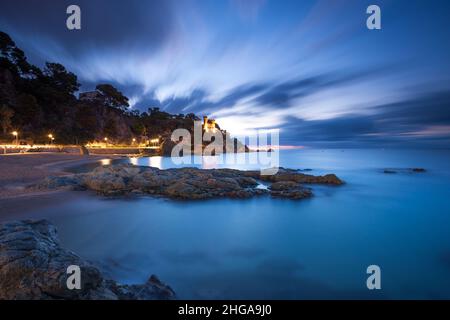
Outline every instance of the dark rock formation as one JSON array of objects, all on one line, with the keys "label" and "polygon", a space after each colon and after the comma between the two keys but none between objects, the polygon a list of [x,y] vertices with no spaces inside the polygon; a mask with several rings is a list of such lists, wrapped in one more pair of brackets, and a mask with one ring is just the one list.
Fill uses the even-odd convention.
[{"label": "dark rock formation", "polygon": [[300,199],[307,198],[312,196],[312,191],[308,188],[304,188],[298,183],[294,181],[280,181],[272,184],[270,188],[271,190],[271,195],[274,197],[286,198],[295,199]]},{"label": "dark rock formation", "polygon": [[426,169],[422,168],[399,168],[395,169],[389,168],[385,168],[383,171],[383,173],[390,174],[400,173],[405,174],[418,173],[422,173],[426,172]]},{"label": "dark rock formation", "polygon": [[274,196],[300,199],[312,195],[311,190],[303,188],[300,184],[320,184],[339,185],[343,183],[340,179],[333,174],[321,176],[308,175],[291,170],[285,169],[280,170],[277,174],[270,176],[261,175],[259,171],[243,171],[231,169],[209,169],[185,168],[161,170],[153,167],[142,167],[141,166],[123,165],[116,165],[99,167],[89,173],[62,177],[50,177],[36,187],[41,188],[66,188],[79,190],[84,189],[92,190],[104,195],[121,195],[131,193],[140,193],[164,196],[169,198],[194,200],[216,198],[247,198],[269,192],[258,187],[258,180],[273,182],[270,193]]},{"label": "dark rock formation", "polygon": [[274,175],[260,176],[260,179],[264,181],[276,182],[285,181],[293,181],[298,183],[309,184],[319,184],[340,185],[344,183],[340,180],[335,174],[329,174],[321,176],[317,176],[306,174],[300,173],[295,170],[280,168],[277,174]]},{"label": "dark rock formation", "polygon": [[[145,284],[137,285],[121,285],[110,279],[105,279],[99,269],[71,252],[61,247],[58,240],[56,228],[46,220],[34,221],[27,220],[12,222],[0,225],[0,299],[122,299],[173,299],[175,295],[171,288],[162,283],[155,276],[151,276]],[[81,290],[69,290],[66,285],[67,279],[67,268],[71,265],[78,265],[81,270]]]}]

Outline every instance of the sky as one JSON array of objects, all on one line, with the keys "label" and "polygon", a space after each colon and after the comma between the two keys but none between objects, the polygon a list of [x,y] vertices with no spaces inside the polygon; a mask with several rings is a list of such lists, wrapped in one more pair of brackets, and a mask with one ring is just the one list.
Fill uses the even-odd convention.
[{"label": "sky", "polygon": [[[112,83],[130,98],[131,108],[145,111],[150,107],[158,107],[170,113],[194,113],[215,118],[221,127],[234,134],[249,134],[259,129],[279,129],[281,145],[316,147],[448,148],[450,144],[450,1],[360,0],[169,0],[156,1],[128,0],[0,0],[0,30],[8,33],[34,64],[42,67],[46,61],[60,62],[77,75],[83,91],[92,90],[99,83]],[[76,3],[81,9],[81,30],[67,30],[66,25],[66,7]],[[366,27],[367,7],[376,3],[381,9],[381,30],[370,30]]]}]

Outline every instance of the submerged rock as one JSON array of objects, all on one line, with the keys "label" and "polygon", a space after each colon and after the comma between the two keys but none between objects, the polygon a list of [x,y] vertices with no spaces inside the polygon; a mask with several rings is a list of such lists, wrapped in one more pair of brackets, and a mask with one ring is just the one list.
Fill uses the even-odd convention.
[{"label": "submerged rock", "polygon": [[400,168],[396,169],[386,168],[383,171],[383,173],[388,174],[402,173],[403,174],[418,173],[422,173],[426,172],[426,169],[422,168]]},{"label": "submerged rock", "polygon": [[247,198],[267,193],[270,191],[258,188],[259,181],[272,182],[270,193],[275,196],[297,199],[301,199],[312,195],[311,189],[302,188],[301,184],[317,184],[340,185],[344,183],[336,175],[332,174],[317,176],[300,173],[295,170],[281,169],[275,175],[267,176],[263,175],[258,171],[244,171],[232,169],[209,169],[183,168],[162,170],[151,167],[144,167],[123,164],[99,167],[89,173],[73,175],[68,177],[48,179],[39,185],[41,187],[46,185],[50,188],[67,187],[75,189],[88,189],[104,195],[137,194],[142,193],[162,196],[170,198],[195,200],[217,198]]},{"label": "submerged rock", "polygon": [[[154,275],[146,283],[139,285],[121,285],[110,279],[106,279],[96,267],[69,251],[61,247],[58,240],[56,228],[50,223],[44,220],[34,221],[28,220],[12,222],[0,225],[0,299],[115,299],[174,299],[175,295],[171,288],[159,281]],[[68,275],[67,268],[71,265],[78,265],[81,270],[81,290],[68,290],[66,283]]]}]

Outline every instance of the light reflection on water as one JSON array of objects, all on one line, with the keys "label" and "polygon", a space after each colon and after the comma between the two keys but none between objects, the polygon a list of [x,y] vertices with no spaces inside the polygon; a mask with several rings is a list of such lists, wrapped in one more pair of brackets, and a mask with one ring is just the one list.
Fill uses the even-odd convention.
[{"label": "light reflection on water", "polygon": [[[346,185],[339,187],[317,186],[313,188],[315,195],[312,199],[297,201],[282,200],[262,197],[245,200],[215,200],[200,202],[184,202],[152,198],[104,200],[95,196],[87,196],[81,200],[61,202],[42,210],[30,212],[30,216],[47,217],[57,225],[64,245],[86,258],[100,263],[117,280],[129,283],[143,282],[152,272],[171,285],[181,298],[379,298],[450,298],[450,166],[450,155],[449,151],[361,150],[294,150],[281,152],[280,166],[300,169],[311,168],[313,174],[333,172],[346,181]],[[380,265],[382,272],[382,291],[376,292],[366,290],[366,267],[372,264]],[[168,157],[130,158],[132,164],[149,165],[163,169],[175,166]],[[423,174],[400,172],[396,174],[383,174],[383,168],[406,168],[423,167],[428,171]]]}]

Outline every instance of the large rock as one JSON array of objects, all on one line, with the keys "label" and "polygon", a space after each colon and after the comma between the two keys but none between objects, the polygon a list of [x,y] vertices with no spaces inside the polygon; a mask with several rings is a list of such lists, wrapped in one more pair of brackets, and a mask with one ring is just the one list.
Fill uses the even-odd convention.
[{"label": "large rock", "polygon": [[[27,220],[12,222],[0,225],[0,299],[133,299],[173,299],[175,295],[171,288],[163,284],[153,275],[146,283],[139,285],[121,285],[110,279],[105,279],[100,271],[94,266],[73,253],[61,247],[58,240],[56,228],[46,220],[35,221]],[[69,290],[66,285],[67,279],[67,267],[71,265],[78,265],[81,270],[81,290]]]},{"label": "large rock", "polygon": [[340,185],[344,182],[334,174],[328,174],[321,176],[316,176],[297,172],[296,170],[292,170],[280,168],[276,174],[272,175],[261,176],[262,180],[274,182],[285,181],[294,181],[299,183],[308,184],[319,184]]},{"label": "large rock", "polygon": [[301,184],[320,184],[339,185],[343,183],[340,179],[333,174],[321,176],[308,175],[292,170],[282,169],[277,174],[270,176],[261,175],[259,171],[244,171],[232,169],[211,169],[183,168],[162,170],[151,167],[142,167],[122,164],[100,167],[89,173],[57,178],[49,178],[38,186],[42,187],[55,188],[67,187],[78,190],[83,189],[92,190],[104,195],[118,195],[130,193],[141,193],[164,196],[168,198],[197,200],[215,198],[246,198],[267,193],[269,192],[258,187],[258,180],[271,182],[271,192],[273,196],[295,199],[301,199],[312,195],[311,189],[302,188]]}]

